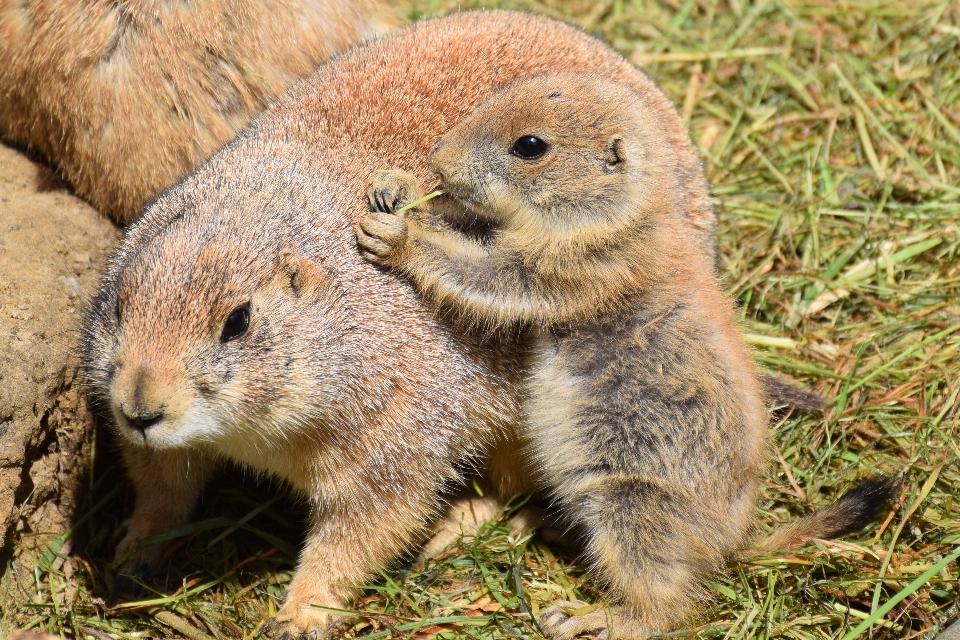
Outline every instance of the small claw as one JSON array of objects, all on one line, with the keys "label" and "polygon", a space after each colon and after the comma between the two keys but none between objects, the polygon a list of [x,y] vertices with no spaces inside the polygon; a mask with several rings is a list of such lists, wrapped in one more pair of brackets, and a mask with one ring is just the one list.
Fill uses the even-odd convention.
[{"label": "small claw", "polygon": [[383,259],[388,258],[391,253],[391,246],[381,240],[377,237],[369,235],[363,232],[357,233],[357,241],[362,253],[371,253]]},{"label": "small claw", "polygon": [[113,587],[107,602],[111,607],[123,601],[127,595],[134,593],[138,585],[130,577],[123,575],[119,575],[115,577]]},{"label": "small claw", "polygon": [[365,251],[361,251],[361,256],[368,261],[374,264],[379,266],[386,267],[390,266],[387,260],[373,253]]},{"label": "small claw", "polygon": [[367,197],[368,208],[370,211],[374,211],[378,210],[378,203],[377,198],[378,192],[375,187],[370,187],[367,191],[366,195]]},{"label": "small claw", "polygon": [[270,635],[275,637],[275,640],[316,640],[329,637],[328,622],[299,618],[295,620],[285,615],[282,610],[277,615],[271,618],[264,628],[269,628]]},{"label": "small claw", "polygon": [[399,197],[397,191],[384,188],[375,188],[372,189],[375,202],[375,211],[382,213],[393,214],[397,207]]}]

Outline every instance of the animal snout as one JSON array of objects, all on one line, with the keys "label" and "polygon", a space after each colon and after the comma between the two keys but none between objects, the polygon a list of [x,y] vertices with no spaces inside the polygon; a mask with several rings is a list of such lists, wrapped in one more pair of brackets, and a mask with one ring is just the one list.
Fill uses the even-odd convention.
[{"label": "animal snout", "polygon": [[138,432],[142,439],[146,440],[146,433],[148,429],[158,423],[163,419],[164,415],[163,411],[142,411],[144,412],[135,411],[131,414],[121,408],[127,421],[128,426],[134,431]]},{"label": "animal snout", "polygon": [[126,429],[130,439],[146,443],[149,430],[164,420],[170,410],[170,401],[176,396],[169,376],[151,366],[120,367],[112,389],[114,412],[119,426]]},{"label": "animal snout", "polygon": [[470,166],[471,156],[458,151],[453,144],[442,140],[433,147],[427,158],[429,167],[440,179],[441,184],[448,189],[457,189],[462,186],[471,186],[473,173]]},{"label": "animal snout", "polygon": [[434,145],[428,154],[427,159],[428,164],[431,170],[435,173],[444,181],[449,177],[450,169],[450,162],[451,158],[447,157],[451,154],[447,153],[442,140]]}]

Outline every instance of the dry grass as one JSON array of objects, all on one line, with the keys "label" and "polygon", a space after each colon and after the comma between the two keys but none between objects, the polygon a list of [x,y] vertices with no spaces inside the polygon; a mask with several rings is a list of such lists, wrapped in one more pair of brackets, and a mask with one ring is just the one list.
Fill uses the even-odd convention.
[{"label": "dry grass", "polygon": [[[733,566],[713,584],[716,602],[702,628],[673,637],[726,638],[853,638],[866,617],[879,622],[871,630],[873,638],[930,638],[959,611],[956,554],[960,537],[958,403],[960,392],[960,189],[960,2],[949,1],[769,0],[610,0],[595,2],[530,1],[498,5],[540,11],[583,25],[647,70],[679,106],[703,152],[721,220],[722,267],[760,361],[824,392],[833,399],[823,417],[788,417],[777,424],[759,515],[766,530],[831,501],[857,478],[880,471],[902,478],[901,496],[881,525],[837,544],[817,544],[788,557],[761,558]],[[221,487],[209,495],[200,521],[178,534],[181,546],[165,582],[151,584],[147,601],[109,610],[102,601],[110,591],[104,567],[130,493],[114,468],[100,477],[88,514],[72,539],[72,555],[51,548],[38,575],[5,577],[36,582],[36,602],[17,614],[35,629],[93,638],[194,637],[249,638],[277,608],[290,578],[304,514],[293,504],[275,499],[276,487]],[[530,616],[558,597],[599,599],[577,562],[536,538],[512,540],[504,528],[492,527],[428,564],[405,563],[368,587],[342,631],[353,637],[539,637]],[[481,3],[412,2],[409,16],[428,15]]]}]

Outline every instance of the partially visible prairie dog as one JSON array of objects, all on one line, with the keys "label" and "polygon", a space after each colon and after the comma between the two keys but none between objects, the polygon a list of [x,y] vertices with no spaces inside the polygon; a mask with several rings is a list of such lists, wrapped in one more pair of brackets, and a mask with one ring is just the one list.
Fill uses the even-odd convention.
[{"label": "partially visible prairie dog", "polygon": [[0,4],[0,136],[41,154],[54,164],[86,200],[118,222],[130,222],[147,202],[199,164],[248,124],[249,120],[295,81],[305,76],[336,51],[395,26],[396,21],[383,0],[247,1],[241,0],[112,2],[105,0],[30,0]]},{"label": "partially visible prairie dog", "polygon": [[[532,349],[526,398],[527,436],[543,487],[555,497],[562,511],[584,534],[587,559],[614,599],[614,607],[579,616],[570,614],[584,603],[559,603],[545,612],[539,624],[550,637],[567,640],[587,631],[609,638],[639,639],[689,623],[703,596],[701,580],[722,566],[724,558],[750,539],[769,416],[750,355],[739,337],[732,307],[722,294],[711,256],[689,224],[690,204],[680,186],[685,179],[656,111],[648,110],[637,90],[592,74],[550,73],[513,82],[493,95],[440,139],[427,158],[446,193],[416,208],[428,224],[390,214],[420,198],[423,191],[414,175],[397,170],[377,171],[368,195],[372,213],[357,225],[358,242],[366,259],[404,272],[428,301],[467,325],[492,330],[518,325],[527,328]],[[792,541],[804,532],[829,531],[824,523],[863,523],[856,496],[772,541]]]}]

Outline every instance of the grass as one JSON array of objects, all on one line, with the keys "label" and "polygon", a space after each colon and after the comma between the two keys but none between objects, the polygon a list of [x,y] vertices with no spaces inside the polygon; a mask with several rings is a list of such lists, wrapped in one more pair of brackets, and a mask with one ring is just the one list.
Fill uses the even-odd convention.
[{"label": "grass", "polygon": [[[760,362],[823,392],[832,399],[823,416],[782,417],[776,422],[759,513],[762,529],[770,530],[834,499],[858,477],[880,472],[902,479],[900,498],[878,526],[836,544],[816,543],[797,553],[734,563],[710,585],[716,600],[700,627],[671,637],[758,639],[931,638],[958,613],[960,527],[958,405],[960,390],[960,4],[955,0],[664,0],[532,1],[485,4],[544,12],[581,25],[642,66],[678,105],[703,153],[721,223],[721,264],[731,295],[740,302],[745,330]],[[62,549],[51,549],[35,576],[5,576],[35,585],[34,602],[3,618],[56,634],[100,639],[181,636],[193,638],[250,638],[281,603],[303,533],[304,510],[269,486],[224,484],[210,492],[197,524],[177,534],[179,548],[165,580],[150,585],[145,601],[111,609],[104,602],[110,586],[105,568],[131,494],[116,466],[98,477],[86,520]],[[555,598],[602,601],[575,557],[536,538],[511,539],[505,527],[493,525],[431,562],[407,561],[369,585],[340,631],[355,638],[538,637],[533,618]],[[406,2],[411,17],[476,6],[478,2]]]}]

